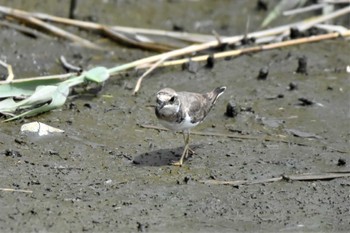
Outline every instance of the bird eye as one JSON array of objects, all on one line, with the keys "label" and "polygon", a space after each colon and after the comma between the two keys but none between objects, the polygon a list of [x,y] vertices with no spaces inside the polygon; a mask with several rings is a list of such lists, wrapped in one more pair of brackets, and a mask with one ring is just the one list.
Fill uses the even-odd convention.
[{"label": "bird eye", "polygon": [[175,96],[174,96],[170,98],[169,102],[172,103],[175,101]]}]

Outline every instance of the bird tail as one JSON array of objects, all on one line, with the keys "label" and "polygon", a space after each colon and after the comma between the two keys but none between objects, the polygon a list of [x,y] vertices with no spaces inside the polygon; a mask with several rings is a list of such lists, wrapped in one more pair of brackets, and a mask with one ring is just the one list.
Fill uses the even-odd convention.
[{"label": "bird tail", "polygon": [[218,87],[214,89],[210,92],[209,91],[208,95],[212,102],[212,104],[215,104],[216,100],[220,97],[219,96],[223,94],[226,89],[226,87],[224,86],[220,87]]}]

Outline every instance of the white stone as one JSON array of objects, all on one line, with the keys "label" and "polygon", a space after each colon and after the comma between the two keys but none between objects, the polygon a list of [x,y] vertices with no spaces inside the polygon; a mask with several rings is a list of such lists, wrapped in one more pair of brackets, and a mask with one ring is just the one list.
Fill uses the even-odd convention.
[{"label": "white stone", "polygon": [[36,122],[32,122],[24,124],[21,127],[21,132],[26,133],[34,133],[40,136],[43,136],[55,133],[62,133],[65,131],[60,129],[52,127],[43,123],[35,121]]}]

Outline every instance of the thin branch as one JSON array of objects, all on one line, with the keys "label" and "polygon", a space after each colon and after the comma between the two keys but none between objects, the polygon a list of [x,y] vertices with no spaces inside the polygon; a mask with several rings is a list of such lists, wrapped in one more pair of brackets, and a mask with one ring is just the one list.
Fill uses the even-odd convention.
[{"label": "thin branch", "polygon": [[343,172],[331,173],[325,172],[327,173],[310,173],[291,175],[283,175],[284,179],[288,180],[299,181],[307,181],[324,180],[328,180],[336,178],[350,177],[350,173],[348,172]]},{"label": "thin branch", "polygon": [[347,32],[349,30],[345,27],[340,25],[321,24],[316,24],[315,27],[321,29],[325,30],[329,32],[337,32],[341,34],[343,34]]},{"label": "thin branch", "polygon": [[31,190],[14,189],[10,188],[0,188],[0,191],[12,192],[16,192],[29,193],[33,193],[33,191]]},{"label": "thin branch", "polygon": [[[289,33],[291,27],[302,27],[305,29],[307,29],[314,25],[327,20],[338,17],[349,12],[350,12],[350,7],[346,7],[334,12],[330,15],[326,17],[322,16],[307,23],[303,22],[296,23],[282,26],[275,28],[252,33],[250,33],[246,36],[257,38],[274,35],[278,34]],[[196,52],[218,46],[219,42],[216,40],[204,43],[197,45],[193,45],[161,54],[141,59],[127,64],[127,68],[135,67],[149,63],[149,65],[144,67],[150,67],[152,63],[158,61],[162,56],[166,56],[171,58],[187,54]],[[307,40],[307,42],[313,42],[328,39],[336,38],[340,36],[344,36],[345,37],[350,36],[350,30],[345,33],[340,34],[330,34],[315,36],[315,37],[296,39],[291,42],[285,41],[280,45],[288,46],[298,44],[302,41]],[[246,48],[244,52],[253,52],[270,49],[279,47],[275,44],[271,45],[259,46],[251,48]],[[244,35],[222,38],[222,43],[232,44],[236,43],[244,37]],[[215,58],[231,56],[236,56],[241,54],[241,50],[235,50],[226,52],[218,53]],[[187,59],[181,59],[176,62],[164,62],[162,66],[183,64],[187,62]],[[112,68],[109,70],[112,75],[126,68],[122,66]],[[195,58],[200,61],[208,59],[208,55],[203,56]]]},{"label": "thin branch", "polygon": [[82,68],[80,67],[78,67],[67,62],[67,61],[63,55],[59,57],[59,59],[63,67],[68,71],[81,72],[82,72]]},{"label": "thin branch", "polygon": [[155,63],[145,72],[143,74],[138,80],[134,89],[133,94],[135,95],[139,90],[141,86],[141,83],[144,77],[148,75],[150,73],[156,68],[162,64],[167,58],[168,57],[164,57],[159,60],[159,61]]},{"label": "thin branch", "polygon": [[[7,14],[10,12],[15,12],[24,16],[29,17],[33,17],[37,19],[59,23],[67,25],[74,26],[88,30],[93,30],[98,31],[111,39],[118,41],[130,46],[135,47],[139,47],[143,49],[153,50],[158,51],[168,51],[179,47],[172,45],[167,45],[157,42],[152,41],[148,38],[148,42],[137,39],[137,32],[146,35],[158,35],[170,37],[180,40],[193,42],[197,43],[201,43],[204,41],[212,40],[214,38],[212,36],[196,34],[186,33],[171,32],[158,30],[146,29],[135,28],[115,26],[108,26],[100,24],[70,19],[58,17],[42,13],[32,13],[21,10],[0,6],[0,12]],[[130,33],[130,36],[126,35]],[[131,35],[135,37],[133,39]],[[182,35],[185,38],[181,38]]]},{"label": "thin branch", "polygon": [[11,82],[14,78],[14,76],[12,66],[0,60],[0,65],[6,68],[7,70],[8,75],[5,81],[4,82],[6,83]]},{"label": "thin branch", "polygon": [[49,39],[52,37],[50,37],[45,34],[34,29],[29,28],[21,25],[19,25],[12,23],[4,21],[1,21],[0,24],[0,26],[11,28],[20,32],[30,37],[35,38],[41,37],[42,38]]},{"label": "thin branch", "polygon": [[308,173],[292,175],[283,175],[278,177],[265,179],[255,180],[235,180],[231,181],[209,180],[201,180],[200,182],[205,184],[214,185],[230,185],[237,186],[242,185],[257,184],[273,182],[285,180],[288,181],[308,181],[327,180],[331,180],[337,178],[339,178],[350,177],[350,173],[348,172],[341,172],[331,173],[325,172],[327,173]]},{"label": "thin branch", "polygon": [[[287,136],[278,135],[279,138],[275,137],[265,136],[260,136],[240,135],[228,134],[224,133],[206,132],[191,131],[191,135],[208,136],[225,137],[230,138],[234,140],[240,141],[245,140],[269,141],[274,142],[279,142],[289,144],[295,144],[301,146],[316,147],[314,146],[324,147],[324,145],[313,145],[303,142],[297,142],[289,140],[282,138],[287,138]],[[169,130],[165,128],[153,125],[140,124],[139,126],[142,128],[158,130],[167,131]],[[329,149],[336,151],[340,153],[349,153],[349,151],[338,149],[331,147],[328,146]]]},{"label": "thin branch", "polygon": [[335,4],[339,4],[350,3],[350,0],[322,0],[326,3]]},{"label": "thin branch", "polygon": [[[168,31],[164,30],[150,29],[139,28],[119,26],[107,26],[116,31],[130,33],[138,33],[148,35],[165,36],[186,41],[201,43],[209,41],[215,38],[211,35],[206,35],[193,33]],[[29,14],[34,17],[38,18],[42,20],[54,22],[86,29],[100,30],[104,26],[101,24],[71,19],[64,18],[51,15],[43,13],[30,13],[25,11],[17,10],[18,11]],[[13,9],[9,8],[5,7],[8,9]]]},{"label": "thin branch", "polygon": [[0,81],[0,86],[1,84],[12,83],[21,83],[34,81],[41,80],[60,80],[60,79],[64,80],[77,75],[77,73],[68,73],[66,74],[53,75],[47,76],[34,77],[19,79],[15,79],[9,82],[7,80],[5,81]]},{"label": "thin branch", "polygon": [[[324,34],[311,37],[302,38],[291,40],[274,43],[265,45],[259,46],[250,47],[236,50],[232,50],[213,54],[214,59],[221,58],[236,56],[249,53],[269,50],[279,48],[297,45],[316,42],[329,39],[334,39],[340,37],[350,37],[350,30],[346,30],[341,33],[336,32],[334,33]],[[160,67],[179,65],[189,62],[189,58],[185,58],[166,62],[164,62]],[[191,57],[190,59],[193,61],[206,61],[210,55],[203,55],[201,56]],[[138,67],[141,68],[146,68],[152,65],[148,64]]]},{"label": "thin branch", "polygon": [[152,41],[146,42],[142,42],[133,38],[131,38],[124,34],[115,30],[110,27],[102,26],[100,30],[101,30],[103,34],[114,40],[132,47],[138,47],[144,49],[155,51],[162,51],[160,52],[169,51],[175,49],[175,47],[170,46],[163,44],[157,43]]},{"label": "thin branch", "polygon": [[231,185],[236,186],[250,184],[258,184],[263,183],[274,182],[283,180],[283,178],[281,175],[280,177],[265,179],[250,181],[252,180],[239,180],[229,181],[211,180],[201,180],[200,182],[205,184],[212,185]]},{"label": "thin branch", "polygon": [[315,4],[305,7],[303,7],[291,10],[285,11],[282,13],[284,16],[296,15],[297,14],[304,13],[310,11],[321,9],[327,4],[323,3],[318,3],[320,4]]},{"label": "thin branch", "polygon": [[[235,140],[242,141],[243,139],[246,140],[253,140],[274,141],[287,143],[291,143],[292,142],[279,138],[274,138],[266,136],[265,137],[261,137],[245,135],[223,134],[225,133],[204,132],[192,131],[191,132],[192,135],[209,136],[226,137],[231,138]],[[169,130],[163,127],[156,126],[154,125],[149,125],[141,124],[140,127],[142,128],[160,130],[165,131],[169,131]]]},{"label": "thin branch", "polygon": [[326,15],[323,15],[315,19],[300,25],[297,28],[298,30],[303,31],[308,29],[315,25],[341,16],[350,13],[350,6],[346,7],[345,7],[339,10]]},{"label": "thin branch", "polygon": [[50,25],[41,20],[34,17],[30,16],[26,13],[24,13],[15,9],[8,8],[0,6],[0,12],[18,19],[31,25],[34,25],[55,35],[77,43],[83,46],[94,49],[102,49],[101,47],[87,40],[68,32],[64,31],[64,30],[52,25]]}]

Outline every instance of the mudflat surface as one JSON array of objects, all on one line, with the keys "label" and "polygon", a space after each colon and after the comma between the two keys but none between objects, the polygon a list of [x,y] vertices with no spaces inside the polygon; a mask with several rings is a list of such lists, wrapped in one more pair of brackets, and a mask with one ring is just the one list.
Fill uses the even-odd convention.
[{"label": "mudflat surface", "polygon": [[[192,72],[176,67],[159,69],[145,79],[139,94],[132,97],[132,89],[141,72],[131,71],[110,78],[98,95],[85,94],[71,97],[63,108],[36,117],[0,124],[0,188],[31,190],[31,193],[0,191],[0,232],[135,232],[139,231],[162,232],[350,232],[350,178],[319,181],[284,181],[236,186],[202,183],[209,180],[222,181],[247,180],[257,181],[287,175],[350,170],[349,142],[350,116],[350,82],[346,67],[349,63],[350,42],[338,39],[241,56],[236,58],[216,61],[212,69],[205,68],[203,63],[199,63],[197,72]],[[82,1],[78,14],[82,19],[91,17],[103,23],[171,30],[175,24],[189,31],[209,33],[214,29],[221,35],[244,34],[247,15],[251,15],[252,31],[256,30],[266,13],[255,11],[255,1],[172,1],[145,1],[142,5],[136,1],[105,1],[97,6],[91,1]],[[12,64],[16,77],[26,77],[65,73],[57,61],[62,54],[70,61],[87,69],[100,65],[110,67],[148,56],[153,53],[117,46],[107,52],[95,51],[77,47],[58,39],[30,38],[10,28],[2,27],[0,37],[0,59]],[[189,158],[181,168],[168,165],[170,161],[178,159],[183,147],[182,135],[140,127],[140,125],[159,125],[154,114],[155,93],[164,86],[183,91],[206,92],[218,86],[227,86],[226,90],[204,122],[193,131],[226,134],[253,138],[237,140],[226,136],[211,136],[191,135],[191,144],[196,154]],[[1,0],[0,4],[63,16],[68,15],[68,6],[40,1],[8,1]],[[39,121],[64,130],[64,134],[41,138],[20,134],[21,124],[31,121]],[[231,100],[242,110],[235,119],[225,116],[226,106]],[[308,58],[308,75],[295,73],[301,55]],[[266,80],[257,80],[259,69],[269,66],[269,73]],[[298,98],[311,99],[315,104],[305,107]],[[290,83],[296,84],[296,90],[289,90]],[[95,38],[96,43],[104,43],[103,39]],[[279,140],[265,141],[266,136]],[[1,76],[7,72],[2,69]]]}]

